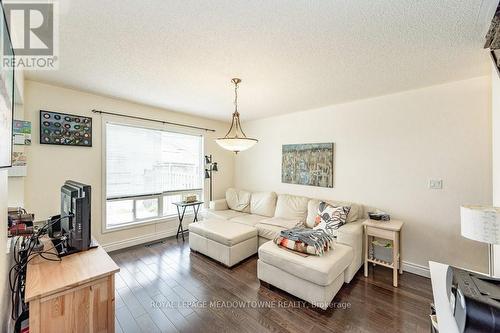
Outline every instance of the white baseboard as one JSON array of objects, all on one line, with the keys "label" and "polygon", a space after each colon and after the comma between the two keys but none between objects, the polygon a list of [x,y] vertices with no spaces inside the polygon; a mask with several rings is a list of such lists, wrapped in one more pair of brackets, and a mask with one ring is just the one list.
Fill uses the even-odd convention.
[{"label": "white baseboard", "polygon": [[138,245],[156,241],[156,240],[163,239],[169,237],[175,236],[177,231],[177,227],[173,228],[175,229],[170,229],[165,231],[159,232],[152,234],[148,234],[135,237],[106,244],[101,245],[105,251],[109,252],[118,250]]},{"label": "white baseboard", "polygon": [[403,261],[402,265],[403,269],[403,271],[406,271],[411,273],[429,278],[430,278],[430,271],[428,267],[426,266],[421,265],[409,262]]}]

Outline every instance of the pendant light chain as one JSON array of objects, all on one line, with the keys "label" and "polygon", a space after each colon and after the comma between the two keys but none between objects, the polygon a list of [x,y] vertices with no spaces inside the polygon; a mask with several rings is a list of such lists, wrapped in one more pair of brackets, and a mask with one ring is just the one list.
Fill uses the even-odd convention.
[{"label": "pendant light chain", "polygon": [[242,137],[242,138],[246,138],[246,134],[243,131],[241,126],[238,108],[238,91],[240,80],[234,80],[235,88],[235,97],[234,101],[235,109],[235,113],[233,117],[233,121],[235,126],[235,136],[236,138],[240,138],[239,133],[241,133]]},{"label": "pendant light chain", "polygon": [[238,113],[238,82],[235,82],[235,90],[234,88],[235,94],[234,104],[235,106],[235,113]]}]

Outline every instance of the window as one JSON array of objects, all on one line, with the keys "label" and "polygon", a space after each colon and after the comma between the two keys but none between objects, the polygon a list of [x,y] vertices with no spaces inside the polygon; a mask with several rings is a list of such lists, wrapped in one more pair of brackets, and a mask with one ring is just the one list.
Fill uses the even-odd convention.
[{"label": "window", "polygon": [[201,197],[202,193],[203,171],[203,136],[183,134],[155,129],[151,129],[111,123],[106,123],[106,145],[105,149],[106,167],[106,228],[113,228],[148,221],[175,216],[177,212],[172,202],[181,201],[184,194],[194,193]]}]

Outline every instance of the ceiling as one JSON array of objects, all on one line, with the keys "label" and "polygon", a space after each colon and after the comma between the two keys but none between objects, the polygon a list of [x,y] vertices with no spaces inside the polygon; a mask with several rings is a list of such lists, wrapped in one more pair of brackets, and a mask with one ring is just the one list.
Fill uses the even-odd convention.
[{"label": "ceiling", "polygon": [[214,119],[228,120],[233,110],[233,88],[230,81],[232,77],[242,77],[239,93],[241,117],[245,120],[309,109],[487,74],[489,70],[489,59],[482,47],[485,35],[498,0],[391,0],[365,1],[343,0],[141,0],[84,0],[60,0],[60,40],[59,71],[28,71],[28,78]]}]

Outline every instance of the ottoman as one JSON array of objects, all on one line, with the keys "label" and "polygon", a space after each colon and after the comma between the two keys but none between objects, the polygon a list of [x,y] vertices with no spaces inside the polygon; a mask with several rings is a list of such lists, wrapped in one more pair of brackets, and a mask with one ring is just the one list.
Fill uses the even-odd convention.
[{"label": "ottoman", "polygon": [[327,309],[336,294],[344,283],[344,272],[351,263],[354,255],[353,250],[350,246],[336,243],[334,248],[321,257],[312,255],[305,257],[279,247],[273,242],[268,242],[261,245],[258,250],[259,258],[257,264],[257,274],[259,279],[273,286],[285,291],[314,305],[323,309]]},{"label": "ottoman", "polygon": [[189,224],[189,243],[191,250],[201,253],[211,258],[220,262],[228,267],[232,266],[256,253],[258,245],[257,234],[256,228],[246,225],[220,219],[209,219]]}]

